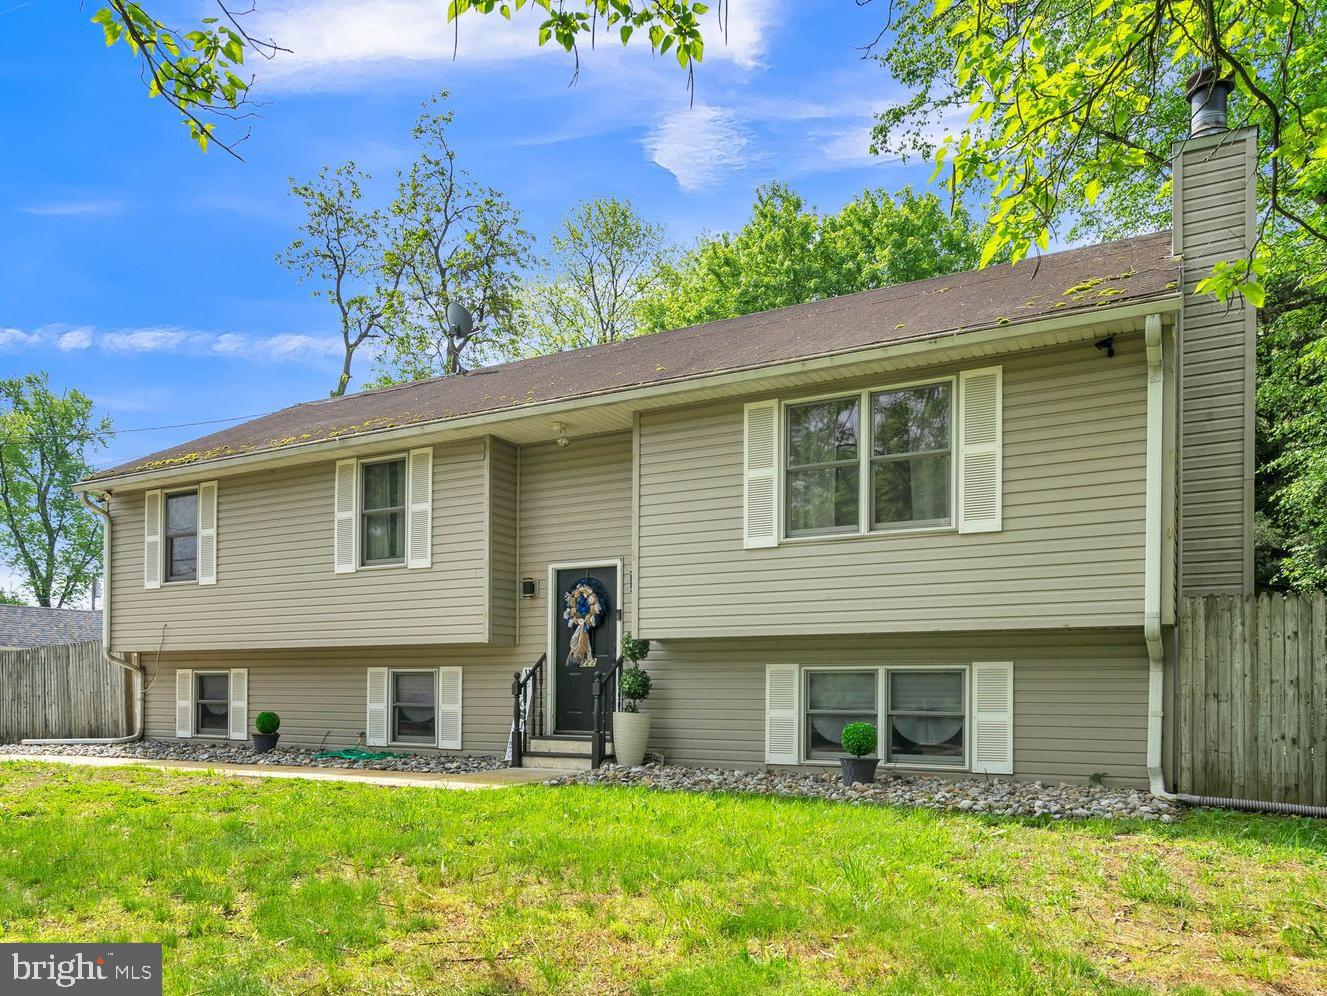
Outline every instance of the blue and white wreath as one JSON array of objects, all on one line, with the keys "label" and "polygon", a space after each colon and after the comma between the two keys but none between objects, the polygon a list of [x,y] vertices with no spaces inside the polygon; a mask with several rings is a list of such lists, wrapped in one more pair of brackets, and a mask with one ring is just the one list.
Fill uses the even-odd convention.
[{"label": "blue and white wreath", "polygon": [[590,632],[602,622],[606,608],[606,595],[599,584],[592,579],[587,578],[579,582],[567,592],[564,598],[566,607],[562,616],[572,631],[568,665],[589,667],[595,664]]}]

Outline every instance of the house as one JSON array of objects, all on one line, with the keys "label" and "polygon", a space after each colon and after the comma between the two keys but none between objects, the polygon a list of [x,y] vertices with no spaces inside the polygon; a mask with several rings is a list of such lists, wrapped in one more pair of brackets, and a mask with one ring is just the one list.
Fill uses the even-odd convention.
[{"label": "house", "polygon": [[[280,712],[286,742],[502,753],[513,717],[513,674],[545,657],[535,705],[558,740],[531,748],[575,747],[591,728],[592,678],[615,659],[624,632],[654,641],[651,747],[678,764],[745,767],[833,764],[842,725],[863,718],[879,724],[884,768],[1159,786],[1169,761],[1178,594],[1248,592],[1252,579],[1253,309],[1196,293],[1212,263],[1245,255],[1253,238],[1254,135],[1219,128],[1176,146],[1174,230],[945,277],[293,407],[108,470],[81,484],[108,510],[110,649],[147,668],[147,736],[247,739],[256,710]],[[580,583],[603,601],[589,661],[572,660],[564,597]]]},{"label": "house", "polygon": [[0,605],[0,651],[100,641],[102,634],[101,611],[27,606]]}]

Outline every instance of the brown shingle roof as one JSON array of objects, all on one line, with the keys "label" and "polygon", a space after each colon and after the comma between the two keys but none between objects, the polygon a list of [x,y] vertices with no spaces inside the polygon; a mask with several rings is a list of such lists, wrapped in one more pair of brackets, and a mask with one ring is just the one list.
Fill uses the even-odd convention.
[{"label": "brown shingle roof", "polygon": [[603,394],[648,385],[861,350],[880,345],[924,339],[1054,315],[1068,315],[1170,294],[1181,276],[1168,231],[1155,234],[1051,254],[1033,260],[909,283],[632,339],[503,364],[462,375],[423,381],[331,399],[302,403],[98,473],[96,479],[160,469],[370,431]]}]

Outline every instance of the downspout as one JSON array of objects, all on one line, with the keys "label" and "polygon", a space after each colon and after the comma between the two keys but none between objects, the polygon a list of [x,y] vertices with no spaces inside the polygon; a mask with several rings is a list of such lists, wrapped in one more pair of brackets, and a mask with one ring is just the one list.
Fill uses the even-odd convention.
[{"label": "downspout", "polygon": [[1149,660],[1148,713],[1146,763],[1151,794],[1159,798],[1193,805],[1321,818],[1327,817],[1327,806],[1174,793],[1167,791],[1161,762],[1164,709],[1164,654],[1161,629],[1163,506],[1163,460],[1164,378],[1161,315],[1148,315],[1145,324],[1145,340],[1148,375],[1147,392],[1146,485],[1145,511],[1146,525],[1144,556],[1144,634]]},{"label": "downspout", "polygon": [[1148,716],[1146,747],[1146,763],[1151,793],[1164,798],[1172,798],[1166,789],[1161,759],[1164,710],[1164,651],[1161,632],[1162,574],[1164,419],[1164,377],[1161,315],[1152,313],[1145,319],[1145,337],[1147,373],[1144,575],[1144,636],[1149,659]]},{"label": "downspout", "polygon": [[111,652],[111,632],[112,586],[110,582],[110,565],[112,520],[107,506],[96,503],[87,492],[81,492],[80,497],[84,505],[103,520],[103,559],[105,579],[102,609],[102,654],[105,661],[129,671],[137,694],[133,731],[129,736],[108,738],[62,738],[24,739],[20,743],[33,745],[116,744],[132,742],[142,739],[145,702],[145,678],[142,667],[117,654]]}]

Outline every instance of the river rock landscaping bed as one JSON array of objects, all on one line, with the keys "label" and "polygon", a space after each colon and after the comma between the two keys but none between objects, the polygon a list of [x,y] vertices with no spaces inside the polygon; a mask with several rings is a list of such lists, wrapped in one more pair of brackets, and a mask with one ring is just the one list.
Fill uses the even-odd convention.
[{"label": "river rock landscaping bed", "polygon": [[506,767],[504,760],[488,755],[470,755],[454,756],[415,754],[393,751],[397,756],[374,760],[358,761],[341,758],[316,758],[317,748],[279,746],[265,753],[257,753],[247,743],[207,743],[146,740],[121,744],[43,745],[0,744],[1,754],[81,756],[262,765],[282,765],[324,768],[357,769],[454,774],[490,771]]},{"label": "river rock landscaping bed", "polygon": [[639,767],[625,768],[608,765],[594,771],[577,772],[548,781],[549,786],[570,784],[640,786],[666,791],[735,792],[816,798],[863,804],[898,805],[1006,816],[1046,816],[1054,819],[1075,818],[1132,818],[1172,823],[1181,814],[1181,806],[1141,790],[1100,786],[969,778],[958,780],[912,775],[882,775],[875,784],[844,787],[837,769],[820,772],[778,771],[740,771],[647,764]]}]

